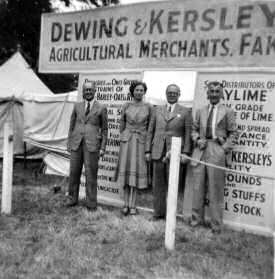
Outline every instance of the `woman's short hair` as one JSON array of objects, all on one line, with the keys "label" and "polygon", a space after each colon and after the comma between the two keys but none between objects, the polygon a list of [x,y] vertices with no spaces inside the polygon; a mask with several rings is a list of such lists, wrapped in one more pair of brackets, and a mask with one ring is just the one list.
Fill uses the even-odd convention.
[{"label": "woman's short hair", "polygon": [[133,95],[134,91],[137,86],[142,85],[144,89],[145,94],[147,90],[147,86],[146,83],[141,81],[136,80],[132,82],[129,88],[130,94],[133,98]]}]

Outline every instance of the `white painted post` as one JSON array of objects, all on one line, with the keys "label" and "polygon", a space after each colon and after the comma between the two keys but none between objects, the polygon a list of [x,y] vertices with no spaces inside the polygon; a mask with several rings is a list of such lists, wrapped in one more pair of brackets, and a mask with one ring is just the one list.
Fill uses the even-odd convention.
[{"label": "white painted post", "polygon": [[11,213],[12,195],[12,188],[13,166],[13,123],[11,118],[7,119],[7,120],[4,125],[4,136],[3,155],[2,188],[2,196],[1,213],[9,214]]},{"label": "white painted post", "polygon": [[275,254],[274,256],[275,250],[275,232],[273,232],[273,256],[274,254],[273,259],[273,266],[274,264],[273,271],[273,278],[275,278]]},{"label": "white painted post", "polygon": [[165,247],[169,250],[174,250],[175,240],[176,219],[177,205],[178,190],[179,176],[180,158],[181,148],[181,138],[177,137],[172,137],[171,152],[170,156],[169,179],[168,189],[167,204],[166,224],[165,237]]},{"label": "white painted post", "polygon": [[273,273],[273,278],[275,278],[275,182],[274,178],[272,182],[273,192],[273,216],[272,220],[273,234],[273,266],[274,264]]}]

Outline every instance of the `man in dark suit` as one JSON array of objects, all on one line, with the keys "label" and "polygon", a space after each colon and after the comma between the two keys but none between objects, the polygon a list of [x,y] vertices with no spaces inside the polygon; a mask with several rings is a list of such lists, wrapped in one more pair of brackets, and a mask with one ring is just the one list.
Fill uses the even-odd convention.
[{"label": "man in dark suit", "polygon": [[148,137],[149,139],[146,144],[146,156],[148,159],[152,159],[153,165],[153,196],[154,214],[153,219],[156,220],[165,218],[166,212],[166,199],[168,187],[168,180],[169,160],[171,145],[171,137],[182,137],[182,144],[181,153],[190,154],[191,144],[190,146],[191,119],[190,114],[188,109],[178,104],[178,100],[180,96],[180,89],[176,84],[171,84],[167,87],[166,92],[167,104],[162,106],[156,107],[150,122],[148,130]]},{"label": "man in dark suit", "polygon": [[[219,166],[224,167],[226,154],[232,147],[234,139],[236,135],[236,124],[233,110],[220,103],[220,100],[223,96],[223,87],[221,83],[217,82],[209,82],[207,86],[207,97],[210,103],[197,111],[193,124],[191,136],[195,146],[192,156],[195,159]],[[222,219],[225,178],[225,174],[224,170],[219,169],[192,162],[190,169],[192,176],[193,192],[192,213],[191,226],[196,226],[202,223],[204,218],[204,203],[206,190],[208,187],[209,203],[210,225],[212,229],[213,233],[220,233],[221,229]]]},{"label": "man in dark suit", "polygon": [[68,206],[74,206],[78,203],[80,179],[83,165],[84,163],[86,181],[85,185],[86,191],[86,207],[91,210],[96,210],[97,206],[97,173],[99,156],[104,156],[107,137],[107,109],[94,99],[96,91],[95,83],[85,82],[82,89],[83,97],[83,101],[75,104],[71,117],[68,138],[68,149],[71,153],[70,163],[69,192],[71,199],[67,205]]}]

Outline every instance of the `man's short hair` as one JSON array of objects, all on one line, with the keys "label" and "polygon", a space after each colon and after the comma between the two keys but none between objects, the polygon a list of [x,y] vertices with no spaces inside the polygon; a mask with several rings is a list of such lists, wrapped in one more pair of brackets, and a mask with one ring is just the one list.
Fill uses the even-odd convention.
[{"label": "man's short hair", "polygon": [[207,83],[207,90],[208,90],[212,87],[219,87],[223,89],[223,84],[218,81],[211,81]]},{"label": "man's short hair", "polygon": [[177,88],[179,93],[180,93],[180,87],[176,84],[169,84],[166,88],[166,93],[168,89],[168,88],[172,86],[176,87]]},{"label": "man's short hair", "polygon": [[93,81],[86,81],[88,82],[84,82],[82,88],[83,89],[88,87],[92,87],[95,86],[95,82]]}]

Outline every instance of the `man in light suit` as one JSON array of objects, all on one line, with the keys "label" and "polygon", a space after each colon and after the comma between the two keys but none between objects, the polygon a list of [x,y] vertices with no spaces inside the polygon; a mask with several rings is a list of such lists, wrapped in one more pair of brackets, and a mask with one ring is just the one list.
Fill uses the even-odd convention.
[{"label": "man in light suit", "polygon": [[146,156],[148,160],[152,159],[153,165],[153,196],[154,213],[153,220],[164,219],[166,214],[166,198],[168,187],[168,180],[169,160],[171,145],[171,137],[182,137],[182,144],[181,153],[189,154],[191,150],[191,140],[190,136],[191,128],[191,120],[190,113],[188,109],[178,104],[178,100],[180,96],[180,88],[175,84],[171,84],[167,87],[166,92],[167,104],[165,105],[156,107],[150,122],[148,130],[148,139],[146,143]]},{"label": "man in light suit", "polygon": [[[209,82],[207,86],[207,96],[210,104],[203,107],[197,111],[192,128],[191,136],[195,147],[193,151],[192,158],[218,166],[225,167],[225,161],[226,153],[232,148],[234,139],[236,135],[236,124],[233,110],[220,103],[220,100],[223,96],[223,88],[222,83],[216,82]],[[195,227],[203,222],[204,216],[204,203],[206,191],[208,187],[210,224],[213,233],[220,233],[222,223],[223,201],[225,181],[225,174],[224,170],[219,169],[197,163],[191,162],[191,166],[193,189],[192,213],[191,226]]]},{"label": "man in light suit", "polygon": [[86,190],[86,205],[89,210],[96,210],[97,206],[97,173],[99,156],[104,156],[107,137],[107,109],[94,99],[96,91],[95,83],[87,82],[83,84],[82,92],[83,94],[83,101],[75,104],[71,117],[68,138],[68,149],[71,153],[70,163],[69,192],[71,199],[67,205],[68,206],[74,206],[78,203],[80,179],[83,165],[84,163],[86,182],[85,186]]}]

